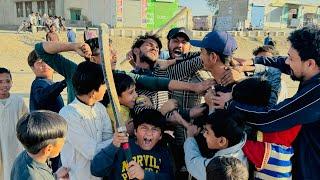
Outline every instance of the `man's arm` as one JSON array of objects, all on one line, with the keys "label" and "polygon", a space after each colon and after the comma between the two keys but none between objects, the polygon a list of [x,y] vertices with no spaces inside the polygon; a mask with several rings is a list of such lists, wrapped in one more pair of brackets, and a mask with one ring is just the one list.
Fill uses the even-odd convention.
[{"label": "man's arm", "polygon": [[246,114],[247,116],[248,123],[265,132],[272,132],[284,130],[292,127],[298,124],[306,124],[314,122],[319,121],[320,117],[319,109],[320,105],[320,81],[315,85],[309,84],[304,88],[299,90],[299,92],[291,98],[287,99],[280,103],[275,105],[271,108],[264,108],[240,103],[235,101],[231,101],[227,107],[229,109],[234,109],[241,112]]},{"label": "man's arm", "polygon": [[276,56],[270,57],[260,56],[256,56],[254,60],[255,64],[262,64],[266,66],[269,66],[280,69],[281,72],[286,74],[290,74],[291,73],[290,66],[286,64],[285,63],[285,62],[288,57],[286,56]]},{"label": "man's arm", "polygon": [[49,50],[53,48],[50,48],[51,45],[57,44],[58,43],[50,42],[44,42],[42,43],[37,43],[35,46],[35,50],[40,59],[41,59],[52,68],[66,79],[71,79],[76,68],[77,68],[77,64],[59,54],[55,53],[56,54],[51,54],[46,51],[48,50],[43,48],[49,46]]}]

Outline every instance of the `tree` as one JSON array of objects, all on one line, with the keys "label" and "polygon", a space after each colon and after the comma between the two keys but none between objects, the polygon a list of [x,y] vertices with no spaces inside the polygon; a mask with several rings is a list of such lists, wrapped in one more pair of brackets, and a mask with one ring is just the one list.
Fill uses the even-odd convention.
[{"label": "tree", "polygon": [[218,15],[219,6],[219,2],[218,4],[219,0],[206,0],[207,4],[212,12],[216,15],[217,13]]}]

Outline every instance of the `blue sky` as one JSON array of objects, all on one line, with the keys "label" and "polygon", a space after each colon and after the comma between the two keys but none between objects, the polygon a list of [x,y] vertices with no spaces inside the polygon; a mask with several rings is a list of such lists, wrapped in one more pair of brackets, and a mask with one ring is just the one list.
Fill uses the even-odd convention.
[{"label": "blue sky", "polygon": [[206,0],[180,0],[180,5],[183,6],[189,7],[192,11],[192,15],[194,16],[199,15],[208,15],[213,13],[209,10],[209,9],[207,5]]}]

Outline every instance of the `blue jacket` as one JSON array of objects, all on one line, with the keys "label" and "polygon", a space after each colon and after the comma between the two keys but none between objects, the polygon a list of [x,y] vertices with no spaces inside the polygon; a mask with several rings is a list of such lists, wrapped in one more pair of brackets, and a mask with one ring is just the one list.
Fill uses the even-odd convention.
[{"label": "blue jacket", "polygon": [[60,110],[64,105],[63,99],[62,98],[60,94],[66,86],[67,85],[65,80],[58,82],[54,83],[54,82],[48,79],[37,77],[33,82],[31,87],[30,100],[29,107],[30,105],[30,111],[39,110],[50,110],[58,113]]},{"label": "blue jacket", "polygon": [[[320,73],[310,79],[300,83],[297,93],[292,97],[285,100],[269,108],[263,108],[231,101],[226,107],[230,109],[236,110],[247,114],[248,118],[248,123],[264,132],[273,132],[287,129],[299,124],[302,124],[302,128],[298,136],[293,145],[295,152],[293,163],[293,178],[296,179],[312,180],[319,179],[318,171],[320,170]],[[270,58],[264,57],[255,58],[256,63],[261,63],[265,65],[269,65],[274,67],[278,67],[281,71],[286,73],[290,72],[290,67],[285,64],[286,57],[279,56]]]}]

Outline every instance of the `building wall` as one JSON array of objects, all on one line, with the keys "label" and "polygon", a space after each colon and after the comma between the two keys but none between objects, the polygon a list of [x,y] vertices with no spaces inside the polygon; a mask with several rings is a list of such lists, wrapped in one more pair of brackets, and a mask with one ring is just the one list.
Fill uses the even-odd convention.
[{"label": "building wall", "polygon": [[217,17],[216,29],[219,30],[231,30],[235,28],[236,28],[238,22],[241,21],[243,25],[245,23],[243,22],[247,19],[248,13],[248,0],[237,0],[236,4],[234,0],[226,0],[222,1],[219,1],[219,9]]}]

